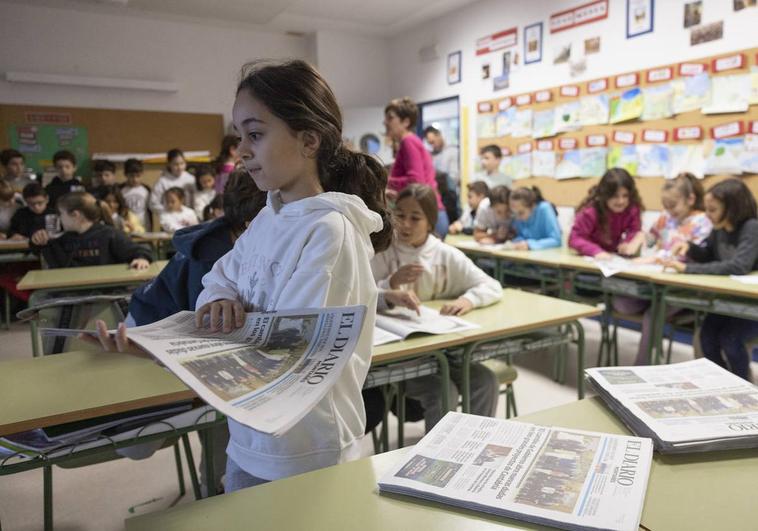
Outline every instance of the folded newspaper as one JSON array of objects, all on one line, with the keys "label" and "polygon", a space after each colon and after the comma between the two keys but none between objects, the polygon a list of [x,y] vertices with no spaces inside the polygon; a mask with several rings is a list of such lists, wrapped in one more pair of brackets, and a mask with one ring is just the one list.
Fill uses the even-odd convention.
[{"label": "folded newspaper", "polygon": [[195,328],[195,312],[183,311],[151,324],[128,329],[128,338],[151,354],[198,394],[205,402],[229,417],[258,431],[276,435],[283,434],[313,409],[338,380],[343,369],[354,352],[359,338],[366,310],[365,305],[319,309],[248,313],[244,325],[230,333],[213,332],[206,328]]},{"label": "folded newspaper", "polygon": [[652,458],[652,442],[648,439],[541,426],[525,423],[450,412],[378,482],[380,491],[404,494],[515,519],[569,530],[590,529],[638,531]]},{"label": "folded newspaper", "polygon": [[442,315],[436,310],[421,305],[419,314],[411,310],[403,308],[398,308],[378,314],[375,323],[373,345],[377,346],[396,341],[400,341],[415,333],[436,334],[444,334],[458,332],[478,328],[479,326],[454,316]]},{"label": "folded newspaper", "polygon": [[657,450],[662,453],[684,453],[758,447],[758,388],[706,359],[702,359],[667,365],[608,368],[592,368],[585,371],[589,382],[611,409],[635,434],[652,438]]},{"label": "folded newspaper", "polygon": [[604,277],[610,277],[620,273],[659,273],[663,272],[663,266],[656,264],[639,262],[632,259],[625,258],[620,256],[615,255],[608,259],[596,259],[592,257],[585,257],[586,261],[591,262],[599,268]]}]

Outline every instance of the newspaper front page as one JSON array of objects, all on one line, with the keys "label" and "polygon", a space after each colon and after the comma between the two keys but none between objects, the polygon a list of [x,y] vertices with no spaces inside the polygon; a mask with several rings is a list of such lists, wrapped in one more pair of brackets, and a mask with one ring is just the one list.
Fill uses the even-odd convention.
[{"label": "newspaper front page", "polygon": [[649,439],[546,427],[525,423],[450,412],[396,465],[378,481],[380,490],[419,497],[525,521],[567,529],[605,529],[630,531],[638,529],[652,458],[652,443]]},{"label": "newspaper front page", "polygon": [[[604,399],[615,401],[611,406],[635,433],[653,436],[661,441],[661,449],[684,449],[709,441],[717,442],[732,439],[758,440],[758,388],[706,359],[702,358],[690,361],[667,365],[586,369],[590,383],[598,389]],[[701,449],[712,449],[708,445]]]},{"label": "newspaper front page", "polygon": [[438,334],[454,333],[479,328],[479,326],[458,317],[447,315],[441,315],[439,311],[425,306],[420,306],[419,311],[420,315],[413,311],[406,308],[396,308],[377,314],[374,332],[373,346],[377,346],[396,341],[400,341],[415,333]]},{"label": "newspaper front page", "polygon": [[284,433],[307,414],[325,395],[338,379],[345,365],[355,351],[366,310],[364,306],[255,313],[249,313],[243,326],[230,333],[212,332],[206,328],[196,329],[194,312],[185,311],[148,325],[129,329],[129,338],[154,356],[210,405],[239,422],[259,431],[276,435]]}]

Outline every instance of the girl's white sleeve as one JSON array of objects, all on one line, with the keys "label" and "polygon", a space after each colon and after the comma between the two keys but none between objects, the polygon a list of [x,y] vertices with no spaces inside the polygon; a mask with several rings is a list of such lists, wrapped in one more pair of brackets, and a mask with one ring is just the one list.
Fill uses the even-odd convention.
[{"label": "girl's white sleeve", "polygon": [[388,250],[375,255],[370,262],[373,276],[378,288],[381,290],[387,290],[391,289],[389,281],[394,272],[391,267],[391,262]]},{"label": "girl's white sleeve", "polygon": [[159,215],[163,212],[164,208],[162,202],[163,195],[165,191],[165,185],[162,178],[159,178],[150,194],[149,200],[149,204],[150,210],[154,213]]},{"label": "girl's white sleeve", "polygon": [[202,278],[203,290],[198,297],[195,308],[199,308],[206,303],[224,299],[233,300],[239,300],[238,291],[237,287],[240,268],[240,257],[243,256],[240,245],[236,245],[216,262],[211,270]]},{"label": "girl's white sleeve", "polygon": [[450,287],[450,291],[468,299],[475,308],[490,305],[501,299],[502,295],[502,288],[499,282],[488,275],[478,267],[461,251],[444,243],[443,249],[446,255],[445,260],[448,266]]}]

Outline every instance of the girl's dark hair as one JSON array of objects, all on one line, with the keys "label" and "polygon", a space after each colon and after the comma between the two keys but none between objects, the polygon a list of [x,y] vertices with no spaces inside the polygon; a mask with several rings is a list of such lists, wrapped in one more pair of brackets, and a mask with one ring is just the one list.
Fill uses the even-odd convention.
[{"label": "girl's dark hair", "polygon": [[167,164],[171,162],[174,158],[180,157],[186,161],[186,158],[183,151],[181,149],[177,148],[173,148],[168,151],[166,157]]},{"label": "girl's dark hair", "polygon": [[674,179],[665,181],[663,191],[675,189],[686,199],[693,195],[695,198],[693,208],[700,211],[704,210],[704,189],[700,181],[691,173],[687,172],[683,172],[678,174]]},{"label": "girl's dark hair", "polygon": [[231,171],[224,189],[222,202],[225,218],[233,230],[237,232],[243,232],[246,228],[246,223],[251,222],[266,205],[267,197],[267,192],[259,190],[253,180],[245,169]]},{"label": "girl's dark hair", "polygon": [[210,165],[204,164],[200,164],[195,167],[195,177],[196,187],[198,191],[201,191],[200,178],[206,175],[211,175],[215,178],[215,173]]},{"label": "girl's dark hair", "polygon": [[467,187],[468,191],[487,197],[489,197],[490,191],[489,187],[485,181],[476,181],[468,184]]},{"label": "girl's dark hair", "polygon": [[[516,201],[521,201],[527,208],[533,208],[541,202],[546,201],[542,195],[541,191],[536,185],[531,187],[520,187],[512,191],[511,194],[510,199]],[[558,215],[557,208],[551,202],[551,206],[555,214]]]},{"label": "girl's dark hair", "polygon": [[164,192],[163,200],[164,202],[166,197],[170,194],[175,195],[183,204],[185,199],[186,194],[184,189],[180,187],[171,187]]},{"label": "girl's dark hair", "polygon": [[209,221],[213,219],[212,215],[213,211],[219,209],[223,210],[223,196],[218,194],[203,208],[203,217],[202,221]]},{"label": "girl's dark hair", "polygon": [[79,211],[88,220],[94,223],[103,223],[108,225],[112,225],[112,212],[108,206],[104,201],[100,201],[90,194],[86,192],[77,191],[68,193],[59,198],[56,204],[58,209],[70,213],[74,211]]},{"label": "girl's dark hair", "polygon": [[240,140],[237,135],[226,135],[222,138],[219,155],[213,161],[217,174],[219,173],[222,165],[228,161],[231,157],[231,151],[239,146]]},{"label": "girl's dark hair", "polygon": [[124,166],[124,173],[128,175],[129,174],[133,174],[142,173],[144,169],[143,162],[135,158],[130,158],[125,161]]},{"label": "girl's dark hair", "polygon": [[383,229],[370,235],[375,252],[380,252],[389,247],[392,237],[391,215],[386,206],[385,191],[387,184],[387,174],[380,162],[369,155],[352,151],[345,147],[342,140],[342,115],[332,90],[321,76],[310,64],[300,59],[283,62],[257,61],[244,66],[236,92],[247,91],[294,132],[310,131],[319,136],[320,141],[318,151],[316,155],[319,179],[324,190],[356,195],[364,201],[367,207],[382,217]]},{"label": "girl's dark hair", "polygon": [[608,214],[607,204],[608,200],[612,198],[620,188],[626,188],[629,192],[630,206],[637,206],[640,210],[644,210],[644,206],[640,197],[634,180],[630,174],[624,169],[620,168],[612,168],[607,170],[597,185],[591,187],[587,195],[577,208],[577,212],[588,206],[593,206],[596,210],[598,214],[598,221],[602,232],[608,232],[607,220]]},{"label": "girl's dark hair", "polygon": [[384,113],[393,112],[400,120],[407,119],[409,120],[409,130],[414,132],[418,118],[418,106],[413,100],[407,97],[404,97],[391,100],[384,109]]},{"label": "girl's dark hair", "polygon": [[499,185],[492,188],[489,196],[491,205],[502,204],[508,205],[511,194],[510,190],[507,186],[503,185]]},{"label": "girl's dark hair", "polygon": [[709,188],[707,192],[722,204],[724,208],[724,217],[730,223],[735,230],[739,229],[745,221],[758,217],[756,201],[750,190],[741,179],[735,178],[729,178],[718,183]]},{"label": "girl's dark hair", "polygon": [[396,204],[399,204],[403,199],[412,198],[418,203],[427,219],[429,227],[429,232],[433,232],[437,222],[438,217],[437,196],[435,191],[429,186],[418,184],[410,184],[399,193],[396,200]]},{"label": "girl's dark hair", "polygon": [[106,200],[109,195],[113,195],[118,205],[118,214],[124,218],[128,215],[129,209],[118,185],[104,186],[104,192],[102,195],[103,200]]}]

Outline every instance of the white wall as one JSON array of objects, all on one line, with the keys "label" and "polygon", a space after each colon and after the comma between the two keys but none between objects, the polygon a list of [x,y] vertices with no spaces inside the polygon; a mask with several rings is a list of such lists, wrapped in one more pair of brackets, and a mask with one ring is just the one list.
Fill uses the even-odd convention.
[{"label": "white wall", "polygon": [[281,34],[208,24],[203,25],[112,14],[76,12],[69,9],[27,6],[15,3],[0,3],[0,33],[3,37],[0,49],[0,75],[7,71],[15,71],[171,81],[179,83],[179,91],[174,93],[10,83],[0,79],[0,102],[6,103],[211,113],[222,113],[229,122],[237,74],[242,63],[261,57],[289,57],[312,58],[306,39]]},{"label": "white wall", "polygon": [[[585,3],[580,0],[484,0],[419,26],[389,41],[390,87],[391,97],[408,96],[418,101],[430,100],[460,94],[462,104],[472,109],[468,140],[471,154],[475,155],[475,104],[479,100],[519,93],[675,62],[707,56],[755,46],[758,23],[758,8],[751,8],[738,12],[733,11],[732,0],[704,0],[703,23],[724,20],[724,36],[721,40],[690,47],[689,30],[683,29],[684,0],[655,0],[655,32],[627,40],[625,34],[626,0],[610,0],[609,15],[607,19],[551,35],[547,26],[550,14]],[[492,79],[480,81],[480,58],[475,56],[475,41],[479,38],[514,26],[518,26],[518,44],[515,48],[523,62],[523,27],[543,21],[543,57],[540,63],[519,66],[511,72],[511,87],[505,91],[492,92]],[[567,64],[553,66],[553,50],[557,45],[573,41],[579,42],[598,35],[601,39],[601,52],[587,57],[587,69],[582,75],[572,78]],[[450,86],[446,81],[446,54],[462,50],[462,83]],[[421,62],[418,53],[420,48],[436,44],[441,58],[430,62]],[[495,52],[484,57],[491,60],[494,74],[499,74],[501,53]],[[473,170],[474,160],[469,160],[469,170]]]}]

